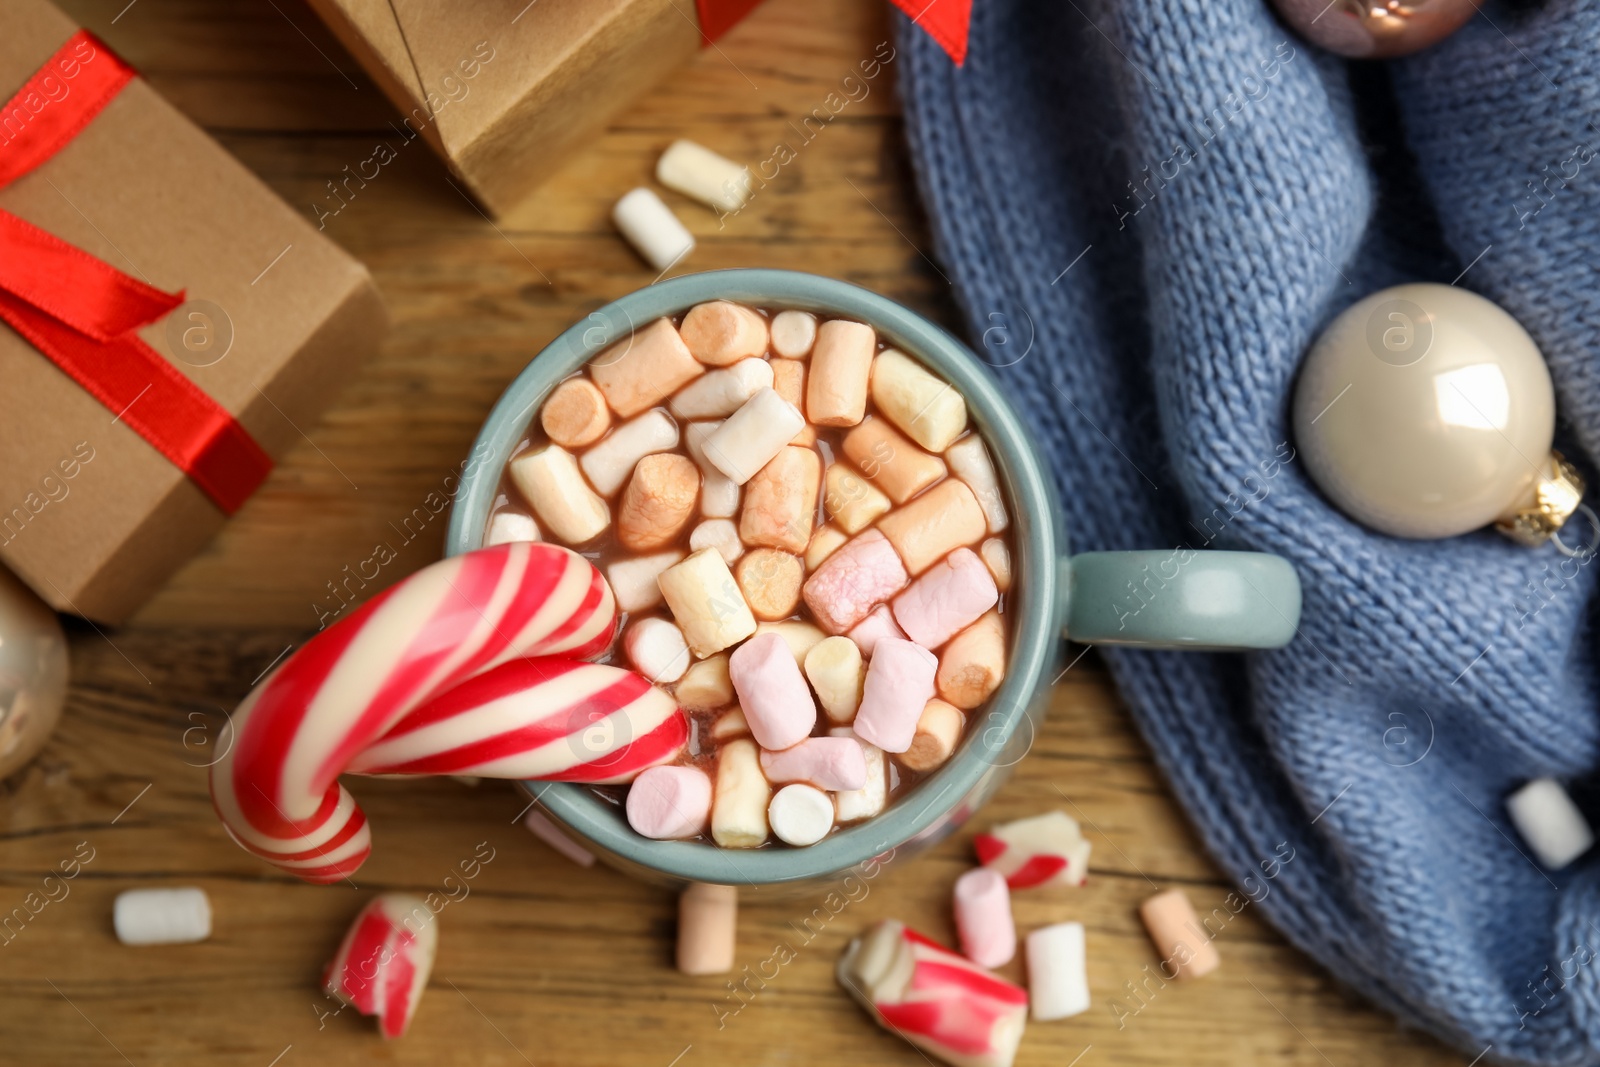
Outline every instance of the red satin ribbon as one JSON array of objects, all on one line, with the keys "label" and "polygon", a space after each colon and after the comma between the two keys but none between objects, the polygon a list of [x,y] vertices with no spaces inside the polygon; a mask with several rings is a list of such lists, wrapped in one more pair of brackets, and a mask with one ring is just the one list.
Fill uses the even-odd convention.
[{"label": "red satin ribbon", "polygon": [[[167,293],[142,282],[8,212],[0,211],[0,318],[179,468],[226,513],[232,515],[267,477],[273,461],[234,417],[136,335],[136,330],[165,316],[184,301],[183,293]],[[79,31],[62,46],[0,110],[0,188],[34,169],[71,141],[136,74],[90,32]]]}]

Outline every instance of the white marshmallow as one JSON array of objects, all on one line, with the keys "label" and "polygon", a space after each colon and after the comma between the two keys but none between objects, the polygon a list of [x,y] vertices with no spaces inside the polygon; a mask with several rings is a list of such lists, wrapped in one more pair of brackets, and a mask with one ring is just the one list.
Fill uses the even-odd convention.
[{"label": "white marshmallow", "polygon": [[542,540],[538,526],[532,516],[520,512],[502,511],[495,514],[490,523],[484,541],[484,547],[513,542],[537,542]]},{"label": "white marshmallow", "polygon": [[881,812],[886,805],[888,791],[887,764],[883,751],[875,746],[861,741],[850,727],[838,727],[828,731],[829,735],[855,738],[861,744],[867,767],[867,783],[862,789],[836,792],[834,796],[838,822],[845,823],[872,817]]},{"label": "white marshmallow", "polygon": [[659,410],[651,410],[618,427],[607,437],[584,452],[579,462],[584,475],[603,496],[613,497],[628,480],[639,460],[650,454],[669,450],[677,446],[679,439],[678,427],[667,414]]},{"label": "white marshmallow", "polygon": [[622,559],[607,566],[606,575],[616,601],[617,609],[625,613],[633,613],[650,608],[663,601],[657,579],[665,569],[681,561],[685,554],[680,550],[670,550],[662,553]]},{"label": "white marshmallow", "polygon": [[128,945],[179,944],[205,941],[211,934],[212,914],[207,894],[199,887],[125,890],[115,898],[113,920],[115,932],[119,941]]},{"label": "white marshmallow", "polygon": [[770,788],[760,766],[757,746],[751,739],[738,739],[723,744],[718,753],[711,821],[712,838],[722,848],[751,848],[765,843],[768,835],[768,808]]},{"label": "white marshmallow", "polygon": [[695,527],[690,536],[690,547],[693,552],[708,548],[715,548],[727,564],[731,565],[741,557],[745,550],[736,525],[731,519],[707,519]]},{"label": "white marshmallow", "polygon": [[770,387],[759,391],[704,441],[706,459],[736,484],[741,486],[752,478],[786,446],[805,425],[805,418],[798,409]]},{"label": "white marshmallow", "polygon": [[659,158],[656,169],[656,178],[664,186],[696,200],[721,213],[738,212],[751,196],[753,182],[749,168],[724,157],[694,142],[680,139],[672,143]]},{"label": "white marshmallow", "polygon": [[881,412],[903,432],[929,452],[941,453],[965,431],[968,417],[964,399],[951,385],[934,375],[910,357],[895,349],[887,349],[876,356],[871,369],[871,397]]},{"label": "white marshmallow", "polygon": [[694,419],[723,418],[735,412],[759,390],[773,386],[774,373],[771,364],[764,358],[747,358],[727,367],[706,373],[681,390],[668,404],[673,416],[685,420]]},{"label": "white marshmallow", "polygon": [[773,632],[782,637],[795,657],[796,663],[803,671],[807,656],[812,648],[822,641],[827,635],[813,624],[798,620],[788,620],[781,622],[763,622],[757,626],[756,635]]},{"label": "white marshmallow", "polygon": [[624,635],[623,644],[625,652],[634,668],[654,683],[670,683],[682,678],[690,663],[689,650],[682,632],[673,624],[663,619],[648,617],[631,624]]},{"label": "white marshmallow", "polygon": [[847,724],[854,719],[859,706],[865,674],[861,652],[853,640],[842,636],[833,636],[820,641],[807,652],[804,662],[805,674],[829,719],[836,724]]},{"label": "white marshmallow", "polygon": [[511,479],[554,538],[568,545],[581,545],[594,538],[609,525],[611,516],[608,504],[585,483],[577,460],[563,448],[554,444],[514,459],[507,469]]},{"label": "white marshmallow", "polygon": [[1084,1013],[1091,1005],[1086,971],[1085,929],[1080,922],[1066,922],[1037,929],[1026,937],[1025,948],[1032,1019],[1037,1022],[1056,1020]]},{"label": "white marshmallow", "polygon": [[702,471],[701,514],[707,518],[728,518],[738,514],[741,494],[740,486],[707,460],[704,443],[722,424],[722,419],[714,422],[693,422],[686,427],[684,436],[687,451]]},{"label": "white marshmallow", "polygon": [[694,238],[672,211],[653,190],[639,186],[623,196],[614,205],[612,216],[615,226],[644,259],[656,270],[664,272],[691,252],[695,244]]},{"label": "white marshmallow", "polygon": [[663,572],[657,579],[661,592],[693,652],[703,658],[739,642],[755,633],[757,624],[729,568],[715,549],[701,549]]},{"label": "white marshmallow", "polygon": [[772,799],[768,809],[768,820],[773,834],[786,843],[795,846],[809,846],[823,839],[832,829],[835,815],[833,803],[825,792],[807,784],[798,783],[784,786]]},{"label": "white marshmallow", "polygon": [[1587,822],[1563,787],[1552,778],[1546,777],[1530,781],[1508,797],[1505,803],[1511,820],[1542,866],[1552,870],[1564,868],[1594,845],[1594,836]]},{"label": "white marshmallow", "polygon": [[989,569],[999,591],[1003,594],[1009,591],[1011,583],[1011,558],[1009,550],[1005,542],[998,538],[989,538],[983,542],[979,549],[979,554]]},{"label": "white marshmallow", "polygon": [[778,356],[791,359],[803,359],[810,354],[816,339],[818,324],[815,316],[807,312],[796,310],[785,310],[775,315],[770,324],[770,342],[772,349]]},{"label": "white marshmallow", "polygon": [[1010,524],[997,473],[982,439],[977,433],[972,433],[949,447],[943,455],[953,474],[967,484],[977,499],[986,519],[989,533],[994,534],[1002,532]]}]

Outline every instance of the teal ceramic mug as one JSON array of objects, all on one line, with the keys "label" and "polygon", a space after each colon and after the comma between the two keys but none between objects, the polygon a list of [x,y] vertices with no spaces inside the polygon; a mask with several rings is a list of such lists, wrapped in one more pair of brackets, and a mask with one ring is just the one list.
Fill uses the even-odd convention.
[{"label": "teal ceramic mug", "polygon": [[983,364],[960,342],[916,313],[860,287],[823,277],[780,270],[744,269],[683,276],[649,286],[601,308],[548,344],[509,387],[491,412],[465,468],[451,516],[446,550],[453,555],[480,547],[502,470],[548,392],[607,346],[661,316],[678,315],[699,302],[721,298],[760,307],[800,309],[867,322],[890,344],[920,359],[964,395],[972,421],[985,438],[1008,496],[1013,518],[1013,583],[1007,610],[1011,642],[1007,676],[947,763],[873,819],[840,830],[810,848],[721,849],[709,843],[644,839],[629,827],[622,809],[579,784],[525,783],[554,819],[590,850],[629,875],[665,883],[706,882],[775,889],[829,881],[886,857],[902,858],[952,832],[996,790],[1031,744],[1043,715],[1065,635],[1080,643],[1199,649],[1266,649],[1286,645],[1296,632],[1300,606],[1299,580],[1285,559],[1263,553],[1179,550],[1067,554],[1054,485],[1024,426]]}]

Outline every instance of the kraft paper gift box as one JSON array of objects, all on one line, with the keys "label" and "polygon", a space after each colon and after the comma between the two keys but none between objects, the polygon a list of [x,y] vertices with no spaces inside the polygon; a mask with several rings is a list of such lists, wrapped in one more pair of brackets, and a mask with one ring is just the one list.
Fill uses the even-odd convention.
[{"label": "kraft paper gift box", "polygon": [[[759,0],[433,0],[309,0],[330,28],[402,112],[401,136],[426,139],[491,215],[512,217],[581,140],[742,18]],[[341,204],[336,188],[324,208],[337,213]]]},{"label": "kraft paper gift box", "polygon": [[[15,159],[81,102],[120,60],[95,38],[76,40],[76,24],[44,0],[8,0],[0,10],[0,99],[10,101],[0,117],[0,184],[0,246],[0,311],[16,306],[17,290],[54,284],[65,288],[37,301],[47,308],[99,299],[92,286],[66,280],[31,249],[60,239],[126,275],[118,293],[131,301],[187,291],[183,305],[136,329],[137,337],[199,393],[161,367],[148,378],[160,387],[115,411],[127,393],[98,398],[10,326],[0,324],[0,560],[55,608],[111,623],[125,619],[220,529],[227,516],[220,499],[129,425],[172,415],[159,398],[185,389],[239,434],[238,450],[255,449],[259,470],[233,488],[240,504],[277,456],[315,425],[320,410],[374,349],[387,326],[386,314],[368,273],[136,76],[120,88],[52,154],[17,178]],[[148,363],[121,362],[128,345],[99,353],[90,342],[85,350],[111,374]],[[224,449],[193,467],[235,459]]]}]

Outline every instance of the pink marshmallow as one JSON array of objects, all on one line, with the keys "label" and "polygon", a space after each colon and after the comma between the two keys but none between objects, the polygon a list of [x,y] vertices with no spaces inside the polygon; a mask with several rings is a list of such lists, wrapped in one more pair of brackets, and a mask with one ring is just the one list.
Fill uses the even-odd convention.
[{"label": "pink marshmallow", "polygon": [[644,837],[661,840],[692,837],[704,831],[711,806],[712,786],[709,776],[697,768],[682,766],[656,766],[640,774],[631,785],[626,798],[625,809],[630,826]]},{"label": "pink marshmallow", "polygon": [[789,646],[777,632],[769,632],[757,636],[738,647],[729,658],[729,674],[752,735],[761,748],[776,751],[789,748],[809,736],[815,724],[817,712],[813,696]]},{"label": "pink marshmallow", "polygon": [[874,607],[887,600],[906,586],[909,577],[898,555],[886,537],[875,528],[863,532],[831,554],[805,582],[803,596],[821,628],[831,634],[843,634],[867,616]]},{"label": "pink marshmallow", "polygon": [[1003,876],[994,870],[979,867],[968,871],[957,880],[954,889],[954,915],[963,954],[980,966],[996,968],[1008,963],[1015,955],[1017,940],[1007,884]]},{"label": "pink marshmallow", "polygon": [[901,753],[910,748],[923,708],[934,695],[938,660],[929,650],[908,640],[885,638],[878,642],[868,666],[861,702],[852,727],[860,739],[887,752]]},{"label": "pink marshmallow", "polygon": [[936,649],[979,618],[999,601],[999,593],[990,570],[977,554],[967,548],[958,548],[919,577],[893,601],[894,618],[909,638],[928,649]]},{"label": "pink marshmallow", "polygon": [[865,756],[860,744],[852,737],[811,737],[787,749],[777,752],[761,751],[760,763],[769,781],[774,783],[805,782],[824,790],[855,790],[865,787],[867,776]]},{"label": "pink marshmallow", "polygon": [[894,620],[892,612],[887,604],[881,604],[849,631],[847,636],[856,644],[864,657],[870,657],[876,645],[881,639],[890,637],[905,640],[906,634]]}]

